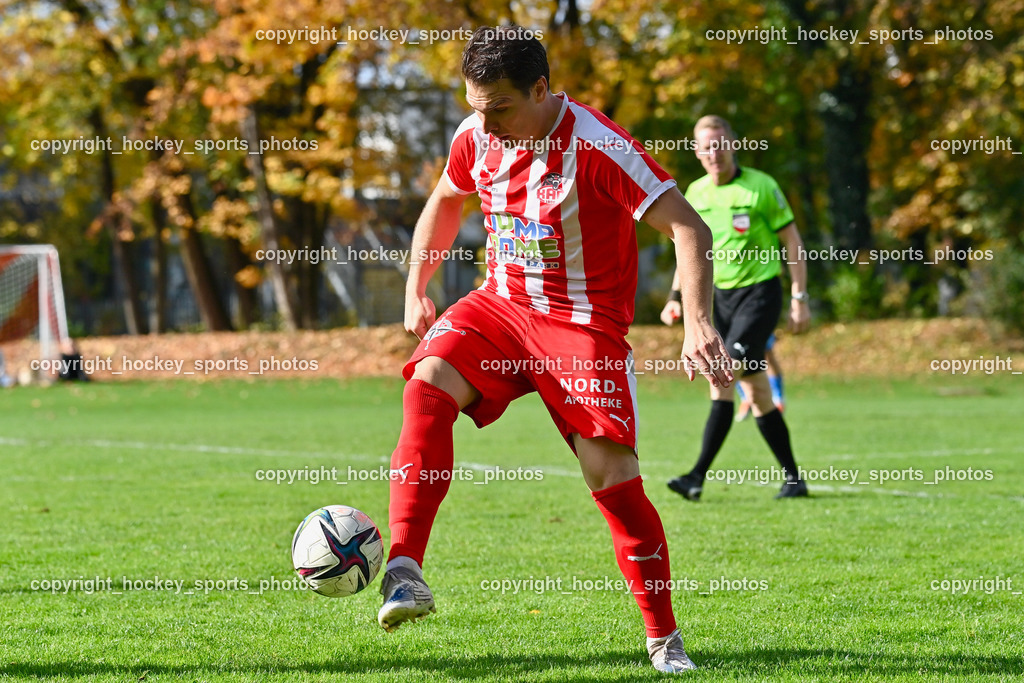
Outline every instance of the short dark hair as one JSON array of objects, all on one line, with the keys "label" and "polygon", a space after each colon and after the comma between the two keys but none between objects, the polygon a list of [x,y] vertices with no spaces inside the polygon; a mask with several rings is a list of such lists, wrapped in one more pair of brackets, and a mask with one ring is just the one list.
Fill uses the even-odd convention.
[{"label": "short dark hair", "polygon": [[489,85],[507,77],[516,89],[525,95],[542,75],[550,86],[549,66],[545,49],[532,31],[513,25],[493,27],[481,27],[475,30],[464,50],[462,57],[462,73],[465,79],[477,85]]}]

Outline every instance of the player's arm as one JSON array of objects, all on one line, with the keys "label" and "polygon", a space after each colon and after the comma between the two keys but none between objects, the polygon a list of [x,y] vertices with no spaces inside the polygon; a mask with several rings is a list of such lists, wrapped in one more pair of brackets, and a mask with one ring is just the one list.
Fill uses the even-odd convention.
[{"label": "player's arm", "polygon": [[656,229],[672,238],[675,246],[677,266],[674,286],[678,285],[681,291],[684,337],[682,357],[689,362],[687,372],[690,379],[694,379],[694,367],[699,368],[713,386],[727,386],[734,380],[730,359],[723,342],[711,322],[711,311],[713,266],[708,254],[713,248],[712,234],[709,228],[677,189],[673,187],[662,194],[646,211],[642,219]]},{"label": "player's arm", "polygon": [[786,255],[791,282],[791,300],[789,316],[789,328],[793,333],[798,334],[807,330],[810,322],[810,311],[807,296],[807,271],[804,244],[794,221],[790,223],[776,233]]},{"label": "player's arm", "polygon": [[406,291],[404,328],[421,339],[436,319],[435,305],[426,294],[426,286],[442,261],[437,257],[452,246],[460,226],[463,204],[467,195],[456,193],[449,184],[446,178],[442,177],[429,198],[416,224],[412,240],[410,265]]}]

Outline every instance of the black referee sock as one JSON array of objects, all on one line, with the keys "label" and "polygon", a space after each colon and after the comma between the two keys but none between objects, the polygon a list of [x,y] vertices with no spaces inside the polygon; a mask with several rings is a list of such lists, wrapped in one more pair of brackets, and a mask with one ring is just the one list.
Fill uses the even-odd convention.
[{"label": "black referee sock", "polygon": [[786,474],[787,480],[795,480],[799,478],[799,472],[792,453],[789,431],[781,413],[777,408],[766,414],[756,418],[757,425],[762,435]]},{"label": "black referee sock", "polygon": [[723,443],[733,423],[734,415],[734,404],[733,399],[727,400],[712,400],[711,405],[711,410],[704,430],[702,448],[698,461],[690,473],[699,475],[702,481],[704,479]]}]

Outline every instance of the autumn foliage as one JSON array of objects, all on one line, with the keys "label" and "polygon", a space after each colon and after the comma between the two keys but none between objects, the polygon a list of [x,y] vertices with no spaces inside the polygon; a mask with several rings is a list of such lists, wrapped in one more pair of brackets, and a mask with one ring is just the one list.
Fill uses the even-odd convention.
[{"label": "autumn foliage", "polygon": [[[178,253],[207,330],[248,327],[261,318],[255,288],[270,283],[281,328],[316,328],[322,273],[310,262],[276,265],[255,258],[260,248],[319,248],[329,230],[344,236],[374,225],[407,230],[440,172],[449,135],[467,110],[457,64],[468,29],[513,21],[541,32],[552,66],[552,87],[599,108],[633,132],[684,185],[701,174],[696,158],[671,142],[688,140],[696,117],[711,112],[728,117],[739,135],[763,143],[741,153],[740,162],[771,172],[785,189],[810,247],[991,249],[1003,255],[1020,253],[1024,196],[1024,89],[1024,1],[746,2],[738,0],[639,3],[617,0],[506,3],[493,1],[250,0],[102,2],[83,0],[0,1],[0,238],[6,242],[50,242],[62,251],[71,299],[116,291],[128,332],[165,330],[167,258]],[[828,306],[831,282],[858,289],[874,312],[934,313],[934,283],[944,276],[966,283],[991,264],[960,261],[931,268],[912,258],[852,275],[836,264],[811,264],[819,298]],[[50,140],[76,147],[55,153]],[[644,244],[658,239],[642,231]]]}]

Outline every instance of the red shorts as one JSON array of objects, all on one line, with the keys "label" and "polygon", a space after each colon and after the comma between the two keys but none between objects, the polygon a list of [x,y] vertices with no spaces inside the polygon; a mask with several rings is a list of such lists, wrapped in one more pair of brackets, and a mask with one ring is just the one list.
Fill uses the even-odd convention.
[{"label": "red shorts", "polygon": [[575,452],[571,435],[578,432],[584,439],[602,436],[637,450],[637,420],[636,385],[631,349],[620,332],[554,320],[542,313],[480,290],[474,290],[447,310],[427,332],[402,372],[406,380],[412,377],[416,364],[424,358],[434,356],[447,360],[482,396],[463,410],[480,427],[495,422],[513,400],[533,391],[538,392],[563,437]]}]

